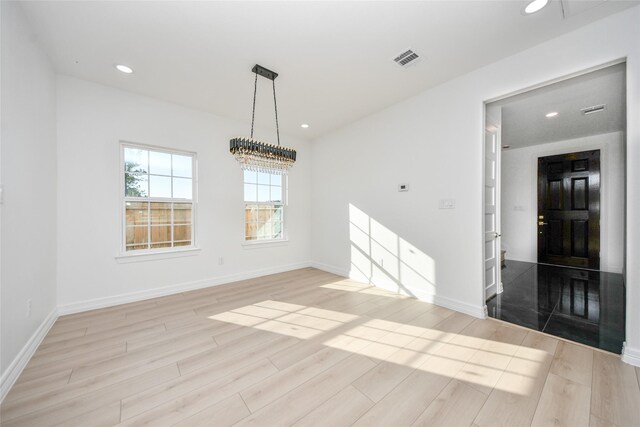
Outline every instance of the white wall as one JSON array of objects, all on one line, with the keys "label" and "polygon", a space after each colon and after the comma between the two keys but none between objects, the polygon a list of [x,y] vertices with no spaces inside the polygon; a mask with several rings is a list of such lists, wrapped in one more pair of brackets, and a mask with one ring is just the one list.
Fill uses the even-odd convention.
[{"label": "white wall", "polygon": [[596,149],[601,149],[601,222],[600,226],[601,270],[622,274],[624,241],[624,184],[625,152],[623,131],[581,138],[502,151],[502,212],[501,221],[502,247],[507,250],[506,259],[537,263],[537,159],[544,156]]},{"label": "white wall", "polygon": [[[319,263],[330,265],[337,270],[350,271],[352,262],[349,223],[349,203],[353,204],[380,223],[415,246],[413,253],[423,258],[423,265],[434,263],[429,268],[431,281],[412,278],[408,286],[416,294],[433,294],[470,311],[483,313],[482,204],[483,172],[482,138],[484,125],[483,102],[507,95],[520,90],[622,58],[627,57],[628,120],[627,147],[627,205],[628,211],[627,234],[627,350],[637,351],[637,361],[640,365],[640,262],[640,214],[640,80],[640,7],[634,7],[470,73],[345,127],[312,143],[313,170],[312,201],[313,257]],[[439,199],[456,198],[456,209],[438,210]],[[411,191],[399,194],[395,188],[399,182],[410,183]],[[394,281],[375,272],[373,280]],[[361,251],[355,261],[366,264]]]},{"label": "white wall", "polygon": [[[138,293],[137,297],[152,295],[155,289],[184,284],[199,286],[227,281],[253,273],[260,274],[297,266],[310,261],[310,233],[309,228],[310,206],[310,161],[307,143],[285,136],[282,143],[298,149],[298,161],[291,170],[289,178],[289,204],[287,215],[288,245],[243,249],[243,189],[241,169],[228,151],[228,142],[231,137],[247,134],[250,124],[232,121],[172,104],[64,76],[58,76],[58,300],[63,313],[129,299],[125,295]],[[196,241],[202,251],[193,256],[121,264],[116,258],[120,250],[120,195],[119,140],[197,152],[199,197],[197,210]],[[218,265],[218,257],[224,257],[224,265]],[[257,137],[265,135],[258,130]]]},{"label": "white wall", "polygon": [[[1,207],[1,334],[0,353],[3,388],[19,354],[43,322],[52,312],[56,305],[55,279],[56,272],[56,155],[55,74],[45,54],[36,44],[20,8],[15,3],[2,1],[1,6],[2,44],[1,89],[2,93],[1,156],[1,181],[3,188],[3,199]],[[31,315],[27,317],[27,302],[31,299]]]}]

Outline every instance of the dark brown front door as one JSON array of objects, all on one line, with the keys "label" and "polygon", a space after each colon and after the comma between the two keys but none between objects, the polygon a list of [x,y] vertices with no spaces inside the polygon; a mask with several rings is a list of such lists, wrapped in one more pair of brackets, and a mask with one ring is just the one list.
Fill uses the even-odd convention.
[{"label": "dark brown front door", "polygon": [[543,263],[594,269],[600,269],[599,253],[600,249],[600,150],[589,151],[538,158],[538,262]]}]

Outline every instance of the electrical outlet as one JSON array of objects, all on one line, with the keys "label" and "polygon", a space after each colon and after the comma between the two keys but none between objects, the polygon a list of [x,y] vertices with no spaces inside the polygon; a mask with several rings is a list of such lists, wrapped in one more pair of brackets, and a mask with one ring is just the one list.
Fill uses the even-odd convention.
[{"label": "electrical outlet", "polygon": [[33,300],[29,299],[27,301],[27,317],[31,317],[32,301]]},{"label": "electrical outlet", "polygon": [[223,257],[219,257],[218,261],[218,265],[224,265],[224,259]]}]

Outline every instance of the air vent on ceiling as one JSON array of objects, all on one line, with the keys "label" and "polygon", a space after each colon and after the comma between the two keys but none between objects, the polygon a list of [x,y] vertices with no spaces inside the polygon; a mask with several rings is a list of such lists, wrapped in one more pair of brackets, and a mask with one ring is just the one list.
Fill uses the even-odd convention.
[{"label": "air vent on ceiling", "polygon": [[601,112],[605,109],[606,104],[600,104],[602,105],[597,105],[581,109],[581,112],[585,115]]},{"label": "air vent on ceiling", "polygon": [[420,61],[421,57],[417,53],[410,49],[406,49],[406,50],[398,55],[393,59],[395,63],[399,65],[400,67],[405,68],[414,65]]}]

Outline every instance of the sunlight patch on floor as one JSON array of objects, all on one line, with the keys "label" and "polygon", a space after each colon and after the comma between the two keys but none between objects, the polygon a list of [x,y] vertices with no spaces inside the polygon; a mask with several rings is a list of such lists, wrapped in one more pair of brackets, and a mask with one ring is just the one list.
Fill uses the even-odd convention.
[{"label": "sunlight patch on floor", "polygon": [[[373,360],[396,364],[426,372],[458,379],[485,393],[490,392],[493,388],[514,394],[525,396],[531,393],[535,384],[535,378],[552,355],[544,351],[480,337],[454,333],[393,321],[366,317],[338,311],[273,300],[266,300],[211,316],[210,319],[229,323],[306,340],[319,338],[324,346],[367,357]],[[500,334],[498,329],[489,331],[500,340]],[[345,285],[354,288],[358,286]]]}]

